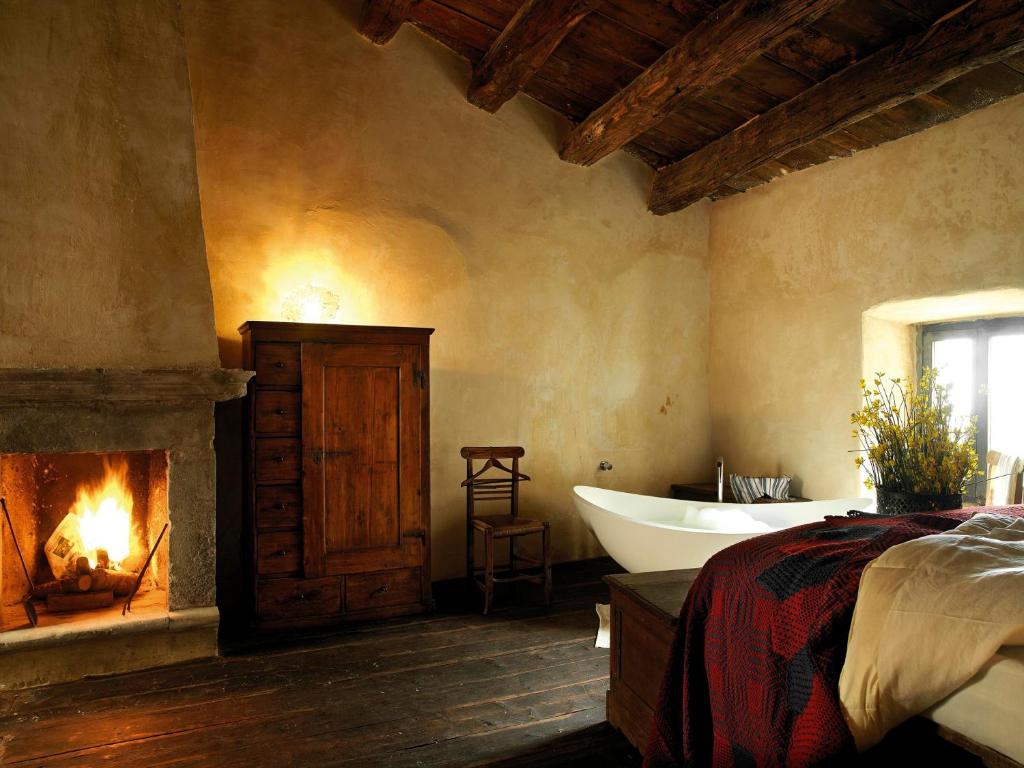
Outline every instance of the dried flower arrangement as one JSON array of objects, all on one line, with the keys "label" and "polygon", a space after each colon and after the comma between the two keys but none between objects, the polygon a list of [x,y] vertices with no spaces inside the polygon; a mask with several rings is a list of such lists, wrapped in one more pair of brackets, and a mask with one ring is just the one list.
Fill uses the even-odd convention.
[{"label": "dried flower arrangement", "polygon": [[[953,418],[948,388],[937,382],[937,371],[925,368],[919,383],[908,382],[906,387],[900,378],[877,373],[871,384],[861,379],[863,407],[851,415],[851,423],[856,426],[851,435],[861,443],[855,464],[867,472],[866,487],[879,489],[879,505],[881,509],[884,494],[911,494],[918,497],[951,497],[963,494],[967,486],[978,474],[978,458],[975,448],[976,425],[973,420],[959,423]],[[931,503],[929,508],[945,508]]]}]

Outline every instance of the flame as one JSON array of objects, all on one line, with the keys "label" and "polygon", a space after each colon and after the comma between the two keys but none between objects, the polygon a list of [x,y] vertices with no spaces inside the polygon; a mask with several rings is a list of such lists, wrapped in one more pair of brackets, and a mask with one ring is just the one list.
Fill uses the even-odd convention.
[{"label": "flame", "polygon": [[112,565],[121,562],[130,555],[131,519],[133,501],[126,482],[128,466],[123,460],[112,464],[104,461],[104,476],[100,483],[90,486],[79,486],[77,498],[70,511],[78,515],[80,533],[86,555],[94,568],[97,562],[96,549],[106,549]]}]

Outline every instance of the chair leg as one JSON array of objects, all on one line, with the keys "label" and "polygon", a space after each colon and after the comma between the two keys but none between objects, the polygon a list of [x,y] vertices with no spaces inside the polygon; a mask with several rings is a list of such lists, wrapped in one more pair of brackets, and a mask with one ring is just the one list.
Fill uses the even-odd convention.
[{"label": "chair leg", "polygon": [[485,577],[484,600],[484,607],[483,611],[484,615],[488,614],[492,603],[494,584],[494,539],[492,530],[485,531]]},{"label": "chair leg", "polygon": [[471,607],[474,603],[476,591],[475,574],[474,547],[475,543],[474,530],[472,526],[467,526],[467,542],[466,565],[466,593],[467,607]]},{"label": "chair leg", "polygon": [[549,605],[552,601],[553,591],[550,545],[550,526],[545,524],[542,537],[543,545],[544,588],[545,603]]}]

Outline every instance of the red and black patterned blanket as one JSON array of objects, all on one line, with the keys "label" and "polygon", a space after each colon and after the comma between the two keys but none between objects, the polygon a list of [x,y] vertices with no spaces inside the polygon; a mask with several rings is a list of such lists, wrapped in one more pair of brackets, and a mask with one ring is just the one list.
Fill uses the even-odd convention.
[{"label": "red and black patterned blanket", "polygon": [[[757,766],[807,766],[840,761],[853,755],[853,741],[841,714],[838,687],[860,576],[866,564],[893,545],[950,529],[982,509],[920,514],[891,518],[829,518],[825,521],[752,538],[725,550],[710,559],[693,585],[681,613],[673,654],[665,677],[644,764],[645,768]],[[985,509],[1024,516],[1023,507]]]}]

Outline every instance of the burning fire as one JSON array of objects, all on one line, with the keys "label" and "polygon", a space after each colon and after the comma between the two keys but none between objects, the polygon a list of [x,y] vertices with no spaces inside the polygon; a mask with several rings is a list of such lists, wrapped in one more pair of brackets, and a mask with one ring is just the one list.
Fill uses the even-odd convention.
[{"label": "burning fire", "polygon": [[97,549],[105,549],[112,564],[120,563],[130,555],[131,519],[133,500],[126,483],[128,467],[126,462],[120,461],[114,464],[104,463],[104,477],[97,485],[79,487],[77,498],[70,511],[78,516],[80,533],[85,553],[94,568],[97,563]]}]

